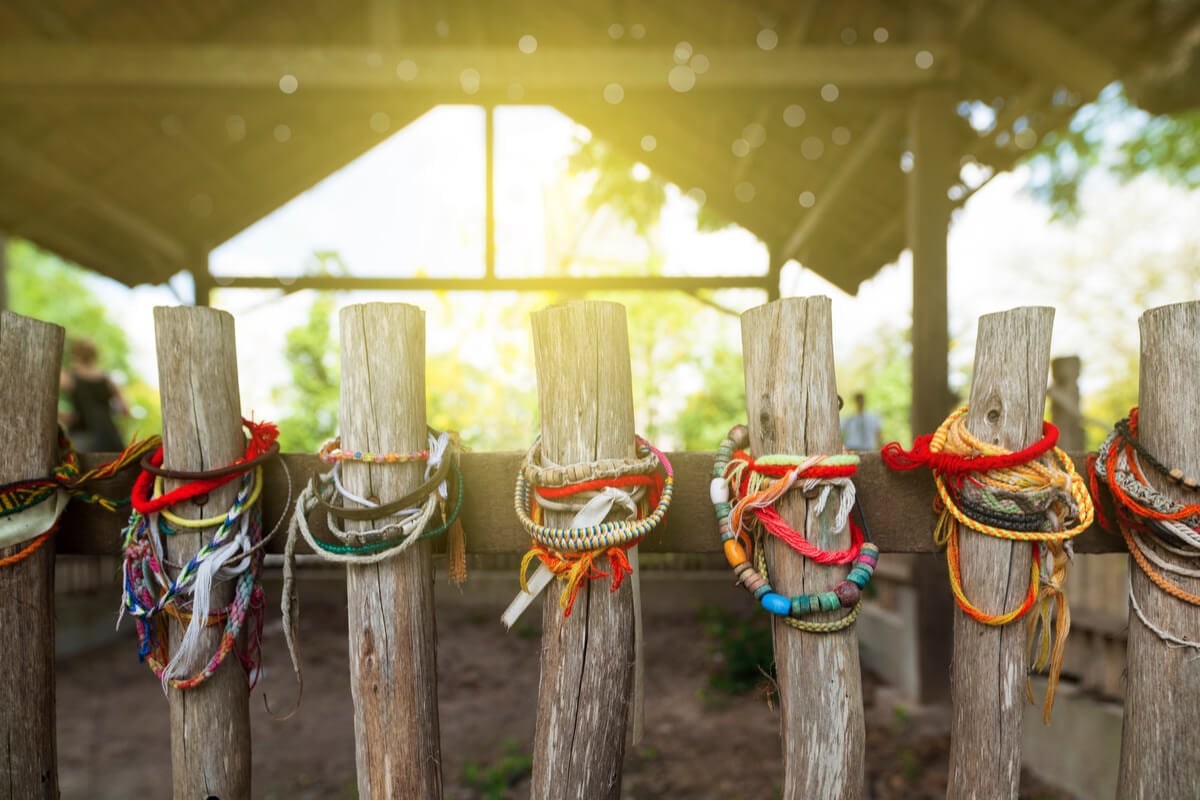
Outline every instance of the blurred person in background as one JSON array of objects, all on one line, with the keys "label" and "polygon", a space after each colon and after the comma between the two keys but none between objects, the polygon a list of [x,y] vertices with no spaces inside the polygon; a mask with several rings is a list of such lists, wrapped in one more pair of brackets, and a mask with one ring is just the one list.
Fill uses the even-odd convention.
[{"label": "blurred person in background", "polygon": [[878,451],[882,446],[881,423],[879,415],[865,410],[865,396],[863,392],[857,392],[854,396],[855,412],[841,420],[841,429],[845,448],[850,451]]},{"label": "blurred person in background", "polygon": [[78,452],[118,452],[125,446],[115,422],[114,415],[129,415],[129,409],[119,390],[110,377],[97,366],[98,351],[94,342],[84,337],[72,341],[68,350],[68,363],[60,378],[60,391],[70,406],[63,416],[70,438]]}]

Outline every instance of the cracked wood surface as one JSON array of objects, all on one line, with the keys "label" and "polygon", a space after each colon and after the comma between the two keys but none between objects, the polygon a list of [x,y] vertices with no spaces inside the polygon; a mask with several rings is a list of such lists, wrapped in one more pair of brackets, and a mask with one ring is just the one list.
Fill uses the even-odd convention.
[{"label": "cracked wood surface", "polygon": [[[983,625],[954,606],[954,640],[951,672],[953,705],[948,796],[952,798],[1016,798],[1020,774],[1021,736],[1027,661],[1026,618],[999,627]],[[1041,439],[1054,311],[1047,307],[1022,307],[980,318],[966,428],[978,439],[1017,451]],[[964,593],[975,606],[987,613],[998,614],[1020,605],[1028,590],[1032,558],[1030,544],[986,536],[960,526],[960,563]]]},{"label": "cracked wood surface", "polygon": [[[555,581],[545,590],[539,695],[533,757],[532,795],[536,798],[620,798],[622,764],[633,688],[634,647],[632,582],[639,580],[635,573],[613,594],[606,578],[585,582],[569,618],[564,619],[558,601],[561,586]],[[544,457],[561,464],[634,456],[634,425],[631,372],[625,307],[611,302],[583,301],[551,307],[531,315]],[[571,513],[546,514],[549,525],[569,524]]]},{"label": "cracked wood surface", "polygon": [[[55,666],[54,575],[55,542],[53,537],[20,563],[0,567],[0,642],[13,645],[0,660],[0,796],[11,798],[58,798],[55,727]],[[64,336],[63,328],[4,311],[0,313],[0,362],[6,373],[0,383],[0,409],[4,409],[5,423],[0,429],[0,485],[47,475],[57,459],[56,402]],[[0,549],[0,558],[22,551],[24,543]]]},{"label": "cracked wood surface", "polygon": [[[829,635],[805,632],[786,625],[780,617],[772,616],[774,648],[781,704],[785,798],[861,798],[864,794],[863,760],[865,737],[858,645],[855,625]],[[741,316],[748,420],[753,454],[839,454],[841,443],[833,359],[831,300],[824,296],[785,299],[751,309]],[[846,577],[848,565],[824,566],[808,561],[771,537],[767,549],[771,586],[784,597],[827,591]],[[849,529],[833,530],[830,524],[837,504],[833,501],[817,523],[816,545],[826,551],[849,547]],[[797,492],[789,492],[777,505],[782,518],[795,529],[804,532],[811,504]],[[808,617],[814,621],[835,619],[845,613],[841,611]]]},{"label": "cracked wood surface", "polygon": [[[372,564],[346,566],[351,684],[354,708],[358,792],[361,798],[439,798],[442,793],[441,759],[436,676],[436,635],[430,541],[420,541],[400,555]],[[343,447],[371,452],[410,452],[426,448],[425,353],[425,313],[413,305],[372,303],[345,307],[339,316],[342,372],[339,423]],[[417,487],[423,478],[423,463],[371,464],[344,462],[346,489],[358,495],[382,499],[399,498]],[[380,521],[347,522],[347,526],[368,529],[380,525]]]},{"label": "cracked wood surface", "polygon": [[[164,468],[191,472],[227,465],[244,454],[233,317],[225,311],[194,307],[155,307],[154,314],[163,428]],[[186,691],[169,689],[173,788],[175,798],[247,798],[251,792],[251,746],[246,675],[239,661],[232,653],[210,679],[197,687]],[[209,493],[203,506],[187,501],[173,510],[182,517],[196,519],[225,513],[235,499],[239,485],[237,479]],[[166,539],[168,558],[177,565],[188,561],[216,529],[184,530]],[[202,633],[200,651],[206,661],[219,645],[224,626],[212,625]],[[211,607],[223,607],[232,600],[235,588],[232,580],[213,584]],[[176,653],[184,628],[172,617],[169,624],[171,653]],[[165,488],[168,492],[183,482],[167,481]],[[189,676],[204,663],[186,666]]]}]

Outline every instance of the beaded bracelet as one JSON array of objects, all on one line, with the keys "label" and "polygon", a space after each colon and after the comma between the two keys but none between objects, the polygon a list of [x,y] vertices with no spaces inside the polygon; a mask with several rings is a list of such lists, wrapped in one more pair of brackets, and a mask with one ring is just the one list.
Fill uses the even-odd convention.
[{"label": "beaded bracelet", "polygon": [[[863,522],[862,535],[849,520],[858,548],[838,553],[837,563],[854,562],[847,576],[831,590],[789,598],[773,590],[768,577],[761,526],[757,526],[752,550],[757,558],[753,565],[742,541],[742,516],[736,502],[731,502],[731,485],[735,494],[749,478],[740,474],[731,478],[728,467],[735,454],[745,450],[749,443],[749,429],[740,424],[733,427],[717,450],[710,489],[725,554],[741,585],[770,613],[782,617],[787,624],[795,628],[816,633],[829,633],[849,627],[859,615],[862,595],[873,574],[880,551],[871,541],[860,507],[858,512]],[[839,478],[847,478],[857,460],[765,456],[753,463],[774,467],[790,465],[793,476],[802,474],[804,469],[819,466],[835,469]],[[848,614],[833,621],[817,622],[803,620],[807,615],[843,609],[850,609]],[[738,518],[736,526],[730,518]]]},{"label": "beaded bracelet", "polygon": [[430,453],[428,449],[407,453],[398,453],[388,452],[377,454],[360,450],[350,451],[341,447],[341,440],[340,436],[323,443],[318,454],[321,460],[326,463],[331,464],[342,461],[355,461],[369,463],[403,463],[429,460]]}]

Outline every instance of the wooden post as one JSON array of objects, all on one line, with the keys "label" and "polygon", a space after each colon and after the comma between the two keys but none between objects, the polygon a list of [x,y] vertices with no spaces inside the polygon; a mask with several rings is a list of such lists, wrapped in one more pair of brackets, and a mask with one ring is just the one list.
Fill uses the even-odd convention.
[{"label": "wooden post", "polygon": [[[164,468],[197,472],[229,464],[244,454],[233,317],[224,311],[193,307],[155,307],[154,312],[161,403]],[[246,675],[237,659],[228,658],[210,679],[192,690],[169,690],[171,725],[173,793],[176,798],[247,798],[251,791],[251,746]],[[189,501],[175,508],[176,514],[193,519],[223,514],[233,503],[240,483],[236,480],[210,493],[202,507]],[[184,530],[167,539],[168,558],[175,563],[184,563],[210,539],[214,529]],[[212,607],[224,607],[234,598],[234,582],[217,582],[212,587]],[[202,633],[201,652],[208,656],[218,648],[223,627],[212,626]],[[183,627],[174,618],[170,623],[170,648],[174,654],[183,636]],[[179,483],[167,481],[168,491]]]},{"label": "wooden post", "polygon": [[1059,447],[1069,452],[1082,451],[1085,447],[1085,441],[1079,384],[1081,365],[1079,356],[1068,356],[1051,359],[1051,369],[1050,418],[1059,429]]},{"label": "wooden post", "polygon": [[[772,618],[776,667],[781,695],[785,798],[859,798],[864,796],[864,716],[857,638],[854,626],[832,634],[813,634],[793,629],[777,617]],[[748,310],[741,317],[747,404],[752,453],[831,454],[841,450],[833,356],[831,300],[827,297],[787,298]],[[771,538],[766,549],[772,586],[787,597],[829,590],[845,578],[850,566],[821,566],[801,557]],[[797,493],[789,493],[778,506],[782,516],[793,528],[803,531],[809,511],[807,502]],[[826,551],[849,547],[849,529],[831,530],[824,515],[815,544]]]},{"label": "wooden post", "polygon": [[[914,436],[934,431],[956,403],[948,388],[947,236],[953,206],[946,193],[958,175],[955,96],[949,88],[939,87],[918,90],[914,95],[908,120],[912,167],[908,175],[906,209],[907,237],[913,265],[912,364],[912,428]],[[918,555],[913,558],[913,582],[918,596],[918,665],[920,702],[930,704],[948,701],[948,673],[951,653],[952,621],[948,603],[951,597],[945,583],[944,566],[934,556]]]},{"label": "wooden post", "polygon": [[[442,793],[440,738],[437,699],[435,622],[433,599],[431,542],[423,540],[396,557],[373,564],[347,566],[351,686],[354,705],[358,792],[362,798],[439,798]],[[371,303],[346,307],[340,314],[342,376],[339,421],[344,447],[374,452],[413,452],[427,446],[425,386],[425,313],[413,305]],[[372,465],[347,461],[343,469],[348,491],[386,501],[402,496],[422,483],[422,463]],[[366,530],[380,525],[380,520],[346,523]]]},{"label": "wooden post", "polygon": [[[1194,743],[1198,699],[1200,695],[1200,666],[1195,649],[1170,646],[1146,627],[1131,608],[1128,628],[1125,709],[1117,792],[1119,798],[1191,798],[1200,795],[1200,755]],[[1195,436],[1194,422],[1200,410],[1200,389],[1194,378],[1200,371],[1200,301],[1158,307],[1145,312],[1140,319],[1141,351],[1139,386],[1139,439],[1164,464],[1193,476],[1200,475],[1200,438]],[[1174,636],[1194,642],[1200,641],[1200,609],[1170,597],[1152,583],[1136,564],[1129,564],[1133,595],[1148,620]],[[1146,473],[1156,490],[1180,502],[1196,503],[1196,495],[1166,480],[1149,468]],[[1187,592],[1200,594],[1200,580],[1172,574],[1168,578]],[[1164,557],[1176,563],[1179,558],[1163,553]]]},{"label": "wooden post", "polygon": [[[980,624],[955,607],[952,674],[953,698],[949,790],[949,798],[1016,798],[1020,774],[1021,730],[1027,670],[1026,628],[1023,621],[999,627]],[[1015,451],[1027,447],[1041,438],[1054,309],[1046,307],[1023,307],[981,317],[979,324],[967,428],[977,438]],[[960,526],[960,557],[963,591],[977,608],[995,615],[1018,606],[1028,591],[1032,555],[1029,544],[982,535]]]},{"label": "wooden post", "polygon": [[[604,580],[584,583],[570,617],[564,619],[553,584],[548,589],[544,607],[540,686],[533,758],[532,795],[536,798],[620,798],[622,765],[633,684],[634,651],[632,582],[640,580],[635,573],[613,594]],[[618,303],[578,301],[545,309],[531,316],[541,419],[542,446],[546,459],[565,464],[634,456],[635,444],[631,370],[625,308]],[[569,512],[547,517],[553,526],[571,522]]]},{"label": "wooden post", "polygon": [[0,231],[0,311],[7,310],[9,305],[8,288],[8,274],[9,270],[8,259],[8,238]]},{"label": "wooden post", "polygon": [[[59,792],[56,760],[55,701],[54,538],[19,563],[0,567],[0,642],[7,644],[4,658],[0,658],[0,778],[0,793],[11,798],[58,798]],[[0,363],[4,372],[0,385],[0,484],[48,475],[56,460],[56,401],[64,338],[63,328],[0,310]],[[0,558],[20,552],[21,545],[0,549]]]}]

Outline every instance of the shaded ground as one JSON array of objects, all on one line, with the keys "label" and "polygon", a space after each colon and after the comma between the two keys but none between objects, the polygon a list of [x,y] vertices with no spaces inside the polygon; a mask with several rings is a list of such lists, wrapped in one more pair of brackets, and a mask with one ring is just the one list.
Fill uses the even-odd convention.
[{"label": "shaded ground", "polygon": [[[745,595],[722,580],[679,577],[668,581],[648,573],[643,583],[647,681],[645,742],[628,752],[622,794],[638,798],[779,798],[782,777],[777,713],[768,706],[764,689],[733,696],[710,689],[709,677],[723,662],[696,609],[703,603],[750,618]],[[529,797],[528,762],[537,692],[540,612],[532,609],[510,634],[496,620],[515,581],[505,576],[476,576],[468,593],[438,586],[439,686],[445,793],[447,798]],[[344,583],[316,577],[302,582],[302,636],[306,693],[297,715],[286,721],[274,721],[263,708],[264,689],[276,709],[289,707],[296,691],[278,622],[266,628],[266,677],[251,697],[255,797],[352,797],[356,795],[352,711],[348,674]],[[138,662],[131,634],[114,643],[60,661],[58,668],[59,764],[63,797],[127,798],[170,797],[168,705],[152,674]],[[943,797],[945,792],[949,738],[942,720],[921,718],[893,700],[885,684],[866,676],[868,796],[882,798]],[[1023,797],[1064,797],[1062,792],[1024,776]],[[269,587],[269,621],[277,621],[278,586]]]}]

